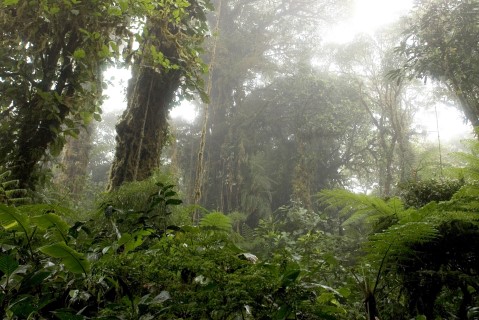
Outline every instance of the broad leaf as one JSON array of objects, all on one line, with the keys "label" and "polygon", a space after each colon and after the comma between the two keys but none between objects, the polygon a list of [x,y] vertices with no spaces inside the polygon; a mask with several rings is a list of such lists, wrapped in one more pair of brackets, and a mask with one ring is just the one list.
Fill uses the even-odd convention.
[{"label": "broad leaf", "polygon": [[7,230],[10,229],[19,230],[25,233],[28,238],[28,232],[30,229],[27,218],[18,212],[15,208],[6,206],[0,203],[0,225]]},{"label": "broad leaf", "polygon": [[5,6],[16,5],[18,4],[19,0],[3,0],[3,3]]},{"label": "broad leaf", "polygon": [[65,310],[57,310],[53,312],[56,317],[61,320],[81,320],[85,319],[85,317],[81,315],[78,315],[67,309],[63,309]]},{"label": "broad leaf", "polygon": [[123,246],[123,252],[126,253],[135,249],[139,246],[143,244],[144,240],[143,238],[148,236],[152,233],[151,230],[140,230],[132,234],[126,233],[125,232],[119,240],[118,243],[119,246]]},{"label": "broad leaf", "polygon": [[86,274],[89,270],[89,264],[85,257],[80,253],[79,253],[65,244],[63,243],[55,243],[55,244],[44,246],[38,249],[42,252],[54,258],[59,258],[65,266],[68,271],[75,273],[84,273]]},{"label": "broad leaf", "polygon": [[62,218],[52,213],[40,215],[31,218],[34,223],[39,227],[43,229],[53,229],[61,237],[55,240],[61,240],[67,243],[67,237],[69,226]]},{"label": "broad leaf", "polygon": [[4,256],[0,256],[0,271],[1,271],[8,276],[7,277],[14,273],[14,272],[17,268],[19,265],[17,261],[11,256],[10,255],[6,255]]}]

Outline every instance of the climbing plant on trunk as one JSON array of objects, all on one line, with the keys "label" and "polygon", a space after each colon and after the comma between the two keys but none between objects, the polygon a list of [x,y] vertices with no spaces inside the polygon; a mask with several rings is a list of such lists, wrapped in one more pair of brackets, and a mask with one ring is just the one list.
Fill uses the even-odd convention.
[{"label": "climbing plant on trunk", "polygon": [[116,151],[110,174],[109,189],[114,189],[125,182],[142,180],[150,176],[153,171],[159,166],[160,154],[165,142],[167,130],[167,117],[170,107],[177,101],[176,96],[181,95],[192,98],[192,91],[197,91],[203,99],[207,99],[203,89],[202,74],[206,71],[206,67],[199,58],[202,43],[208,29],[205,14],[209,7],[208,1],[168,1],[162,6],[155,8],[150,12],[143,32],[141,36],[141,45],[138,51],[134,53],[133,76],[128,85],[127,95],[128,105],[117,126]]},{"label": "climbing plant on trunk", "polygon": [[94,118],[99,119],[101,97],[103,81],[101,76],[105,67],[121,57],[123,52],[128,53],[127,49],[134,39],[133,26],[138,27],[144,17],[153,5],[150,1],[133,2],[123,1],[75,1],[71,0],[39,1],[11,0],[0,2],[0,92],[2,92],[0,99],[0,163],[11,170],[13,178],[20,180],[21,186],[30,189],[34,189],[40,177],[41,162],[49,157],[58,155],[62,149],[67,136],[76,136],[81,126],[88,125]]}]

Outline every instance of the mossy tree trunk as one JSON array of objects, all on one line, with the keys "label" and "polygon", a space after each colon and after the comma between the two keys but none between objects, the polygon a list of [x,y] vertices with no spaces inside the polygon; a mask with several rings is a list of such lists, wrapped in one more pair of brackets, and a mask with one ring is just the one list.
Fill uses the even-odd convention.
[{"label": "mossy tree trunk", "polygon": [[152,68],[142,67],[128,84],[128,106],[116,127],[117,133],[116,141],[117,145],[115,155],[110,174],[109,190],[117,188],[125,182],[144,180],[150,176],[155,169],[159,167],[161,151],[165,143],[165,138],[167,130],[167,117],[170,104],[179,85],[179,76],[176,72],[161,74]]},{"label": "mossy tree trunk", "polygon": [[176,92],[181,88],[181,94],[191,98],[193,91],[197,92],[203,100],[207,98],[203,88],[203,77],[206,67],[199,57],[200,49],[208,28],[205,15],[208,8],[208,1],[191,1],[189,2],[174,2],[156,7],[150,12],[142,35],[143,41],[141,47],[130,54],[134,59],[132,79],[128,83],[127,97],[128,105],[116,127],[117,132],[115,157],[111,169],[108,190],[114,189],[126,182],[143,180],[149,177],[160,164],[160,154],[165,144],[167,128],[167,115],[175,97]]}]

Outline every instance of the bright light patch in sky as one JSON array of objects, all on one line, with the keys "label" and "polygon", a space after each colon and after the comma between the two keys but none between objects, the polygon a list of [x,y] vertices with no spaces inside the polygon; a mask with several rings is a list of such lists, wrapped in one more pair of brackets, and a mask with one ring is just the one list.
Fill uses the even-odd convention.
[{"label": "bright light patch in sky", "polygon": [[173,118],[182,118],[187,121],[191,123],[194,121],[198,114],[197,109],[193,104],[188,101],[183,101],[180,105],[173,108],[170,112],[170,116]]},{"label": "bright light patch in sky", "polygon": [[[465,122],[463,114],[457,109],[453,107],[438,103],[436,106],[436,111],[434,108],[425,108],[419,109],[415,117],[415,123],[421,127],[427,140],[431,142],[436,142],[438,137],[438,129],[439,131],[439,135],[442,142],[449,142],[454,140],[469,139],[473,139],[473,131],[471,126]],[[437,120],[436,117],[436,112],[437,110]]]},{"label": "bright light patch in sky", "polygon": [[348,20],[339,24],[328,31],[324,38],[326,42],[345,43],[352,40],[355,35],[359,33],[373,33],[378,27],[394,21],[403,15],[404,15],[413,7],[413,0],[356,0],[353,11],[352,17]]},{"label": "bright light patch in sky", "polygon": [[126,109],[126,90],[128,79],[131,78],[131,74],[130,70],[126,69],[122,69],[110,68],[105,73],[105,80],[109,83],[107,87],[103,92],[106,97],[103,103],[102,108],[105,113],[110,112],[120,113],[122,111]]}]

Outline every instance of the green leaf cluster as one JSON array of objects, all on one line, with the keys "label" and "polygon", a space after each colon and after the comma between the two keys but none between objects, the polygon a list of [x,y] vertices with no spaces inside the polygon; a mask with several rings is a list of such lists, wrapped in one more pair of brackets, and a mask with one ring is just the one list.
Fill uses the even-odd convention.
[{"label": "green leaf cluster", "polygon": [[[476,284],[479,257],[475,248],[479,242],[479,218],[478,211],[479,199],[476,184],[467,184],[458,190],[458,181],[444,182],[428,181],[412,184],[407,200],[416,199],[410,203],[417,208],[407,208],[399,198],[385,200],[372,196],[341,190],[324,191],[320,193],[320,200],[347,216],[342,225],[346,229],[357,228],[362,225],[370,225],[367,229],[368,238],[363,245],[363,254],[358,261],[369,270],[365,275],[356,277],[368,302],[371,297],[377,301],[380,297],[379,309],[388,310],[392,318],[396,311],[408,317],[424,314],[428,318],[445,315],[438,307],[459,291],[462,295],[462,301],[456,304],[447,302],[447,308],[465,316],[467,308],[472,306],[479,298]],[[400,298],[393,311],[385,302],[390,298],[391,294],[397,294]],[[393,289],[392,283],[397,283],[397,289]],[[471,165],[476,166],[475,160]],[[426,191],[422,186],[427,186]],[[430,200],[428,204],[423,203]]]}]

